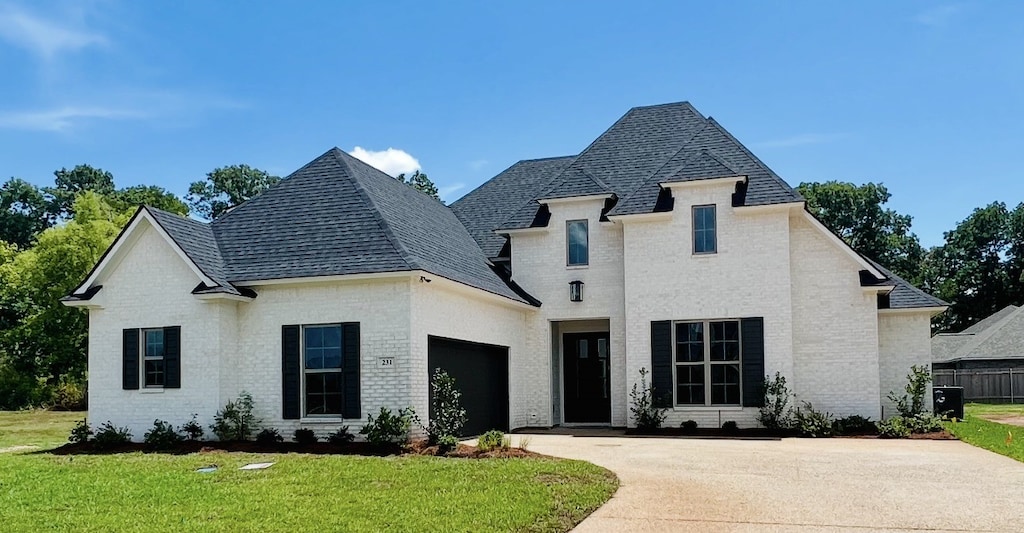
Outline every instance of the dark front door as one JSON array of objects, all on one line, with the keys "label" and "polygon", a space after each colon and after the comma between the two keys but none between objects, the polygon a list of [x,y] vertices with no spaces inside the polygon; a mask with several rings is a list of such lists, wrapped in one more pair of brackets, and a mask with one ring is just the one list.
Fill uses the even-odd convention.
[{"label": "dark front door", "polygon": [[[437,368],[444,369],[455,381],[455,385],[462,393],[461,402],[467,413],[467,420],[462,436],[478,435],[492,429],[508,431],[509,425],[508,348],[499,346],[487,345],[436,337],[428,337],[428,376],[432,376]],[[434,395],[431,389],[430,398]]]},{"label": "dark front door", "polygon": [[610,389],[609,380],[610,374],[608,333],[567,333],[563,335],[564,416],[566,423],[595,423],[606,424],[610,423]]}]

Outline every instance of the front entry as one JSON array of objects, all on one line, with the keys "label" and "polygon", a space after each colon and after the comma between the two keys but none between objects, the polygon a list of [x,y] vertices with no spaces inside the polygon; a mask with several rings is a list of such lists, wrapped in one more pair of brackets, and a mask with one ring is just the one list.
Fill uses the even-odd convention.
[{"label": "front entry", "polygon": [[600,333],[565,333],[563,337],[564,421],[568,423],[610,424],[610,380],[609,335],[606,331]]}]

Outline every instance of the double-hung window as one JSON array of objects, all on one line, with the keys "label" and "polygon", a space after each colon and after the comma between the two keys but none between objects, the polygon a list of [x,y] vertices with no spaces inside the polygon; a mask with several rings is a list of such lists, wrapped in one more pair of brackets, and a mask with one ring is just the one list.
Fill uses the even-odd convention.
[{"label": "double-hung window", "polygon": [[716,205],[693,206],[693,250],[694,254],[712,254],[717,252],[716,217]]},{"label": "double-hung window", "polygon": [[143,368],[144,386],[151,388],[158,388],[165,386],[165,354],[164,333],[164,329],[143,329],[142,334]]},{"label": "double-hung window", "polygon": [[588,220],[572,220],[567,222],[567,266],[579,266],[588,265],[589,257]]},{"label": "double-hung window", "polygon": [[308,416],[342,416],[342,325],[303,326],[304,413]]},{"label": "double-hung window", "polygon": [[741,387],[740,383],[741,343],[739,321],[735,320],[699,321],[679,322],[675,324],[675,405],[740,405]]}]

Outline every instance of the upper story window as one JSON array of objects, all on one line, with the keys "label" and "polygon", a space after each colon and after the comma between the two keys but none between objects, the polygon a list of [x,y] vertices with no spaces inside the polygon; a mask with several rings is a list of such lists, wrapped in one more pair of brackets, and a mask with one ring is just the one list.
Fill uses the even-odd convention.
[{"label": "upper story window", "polygon": [[306,416],[342,415],[342,325],[318,325],[316,326],[304,326],[303,352],[304,396],[305,411]]},{"label": "upper story window", "polygon": [[572,266],[577,266],[588,265],[589,261],[588,220],[573,220],[567,222],[567,265]]},{"label": "upper story window", "polygon": [[144,366],[143,371],[145,387],[164,387],[165,383],[165,354],[164,329],[145,329],[143,332],[143,356]]},{"label": "upper story window", "polygon": [[711,254],[717,252],[716,219],[716,205],[693,206],[693,245],[694,254]]}]

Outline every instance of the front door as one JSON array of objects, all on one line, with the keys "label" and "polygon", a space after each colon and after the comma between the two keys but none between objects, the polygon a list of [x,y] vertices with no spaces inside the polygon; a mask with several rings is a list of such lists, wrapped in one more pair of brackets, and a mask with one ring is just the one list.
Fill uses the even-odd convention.
[{"label": "front door", "polygon": [[606,424],[610,423],[610,389],[609,378],[610,374],[608,332],[600,333],[567,333],[563,335],[564,419],[566,423],[593,423]]}]

